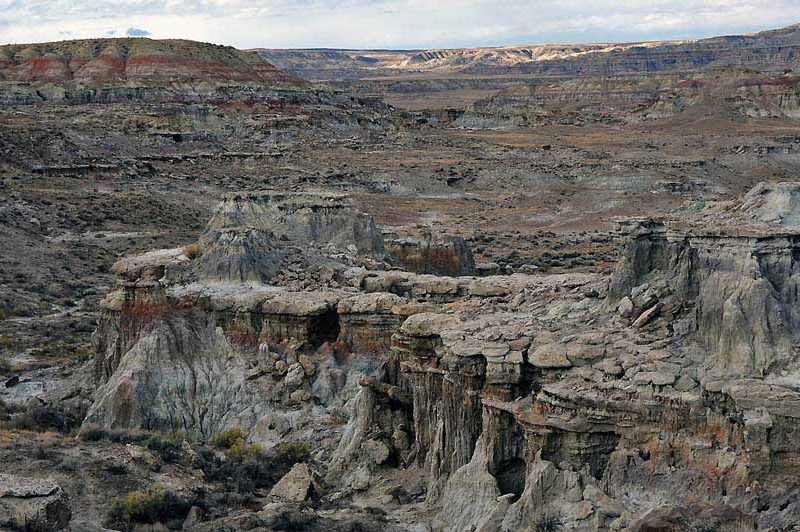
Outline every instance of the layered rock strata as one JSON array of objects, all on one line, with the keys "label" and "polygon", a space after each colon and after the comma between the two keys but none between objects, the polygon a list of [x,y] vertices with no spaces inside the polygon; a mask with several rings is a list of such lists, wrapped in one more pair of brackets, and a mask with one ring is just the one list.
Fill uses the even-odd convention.
[{"label": "layered rock strata", "polygon": [[[497,277],[444,277],[362,267],[380,265],[374,258],[334,252],[344,246],[359,250],[354,240],[329,237],[326,258],[338,262],[337,275],[317,277],[313,290],[232,279],[202,280],[203,261],[174,249],[120,262],[121,290],[107,299],[105,316],[98,331],[98,376],[103,381],[86,424],[179,429],[203,439],[229,426],[245,427],[254,441],[276,442],[296,433],[297,416],[320,416],[351,398],[352,415],[329,462],[327,483],[345,490],[367,490],[375,479],[399,469],[412,469],[424,478],[426,500],[437,516],[434,527],[443,530],[521,530],[559,521],[569,530],[686,529],[712,520],[719,525],[737,522],[775,530],[800,523],[797,429],[800,422],[797,342],[796,231],[796,185],[761,185],[744,199],[687,212],[677,220],[628,220],[620,226],[629,237],[615,274],[516,275]],[[274,239],[288,245],[301,239],[318,251],[299,225],[299,236]],[[251,229],[235,215],[224,215],[238,232]],[[256,227],[272,245],[276,230]],[[249,212],[257,206],[248,205],[223,212]],[[226,223],[211,222],[210,232]]]},{"label": "layered rock strata", "polygon": [[470,249],[462,237],[451,237],[434,238],[431,234],[422,239],[395,239],[387,242],[387,249],[392,256],[405,269],[417,273],[456,277],[476,275],[476,267],[474,258]]},{"label": "layered rock strata", "polygon": [[[485,299],[462,300],[454,314],[418,314],[408,318],[394,338],[391,363],[399,368],[386,384],[407,390],[412,397],[413,457],[427,477],[429,502],[441,510],[439,527],[449,530],[517,530],[554,517],[572,530],[620,529],[632,524],[643,529],[664,522],[678,530],[703,520],[752,522],[769,529],[800,522],[797,504],[765,504],[766,500],[792,501],[799,487],[791,477],[799,448],[791,443],[798,421],[796,322],[797,293],[793,263],[797,242],[792,225],[760,222],[766,205],[782,205],[784,220],[793,220],[792,187],[761,185],[742,202],[716,207],[677,222],[632,221],[625,229],[633,234],[617,271],[609,281],[598,275],[579,278],[546,276],[487,305]],[[369,418],[381,420],[372,403]]]},{"label": "layered rock strata", "polygon": [[46,532],[62,530],[68,526],[71,519],[71,512],[67,495],[58,483],[52,480],[24,478],[7,474],[0,474],[0,527],[7,530],[28,530],[34,532]]}]

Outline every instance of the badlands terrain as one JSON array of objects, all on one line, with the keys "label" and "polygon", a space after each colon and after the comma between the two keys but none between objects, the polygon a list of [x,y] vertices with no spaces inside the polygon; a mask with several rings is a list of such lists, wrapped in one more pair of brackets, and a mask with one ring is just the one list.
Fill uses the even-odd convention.
[{"label": "badlands terrain", "polygon": [[111,39],[0,46],[0,517],[0,530],[581,531],[800,531],[800,166],[800,26],[767,32],[697,41],[413,51],[243,50],[197,42]]}]

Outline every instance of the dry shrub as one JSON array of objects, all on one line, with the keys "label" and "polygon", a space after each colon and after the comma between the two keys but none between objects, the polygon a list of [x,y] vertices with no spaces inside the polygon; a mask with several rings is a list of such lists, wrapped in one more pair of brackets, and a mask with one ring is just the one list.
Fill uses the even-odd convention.
[{"label": "dry shrub", "polygon": [[201,256],[202,251],[198,243],[192,243],[182,247],[182,252],[185,256],[191,260],[193,260]]}]

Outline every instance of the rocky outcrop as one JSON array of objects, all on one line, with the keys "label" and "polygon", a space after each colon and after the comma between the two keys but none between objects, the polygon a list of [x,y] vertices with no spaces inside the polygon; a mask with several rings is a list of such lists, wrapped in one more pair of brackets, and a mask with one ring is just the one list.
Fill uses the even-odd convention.
[{"label": "rocky outcrop", "polygon": [[737,68],[716,68],[702,73],[657,73],[610,77],[576,77],[568,79],[541,79],[523,83],[516,83],[486,98],[472,102],[455,122],[456,126],[472,128],[501,128],[535,126],[540,124],[637,123],[645,120],[668,119],[679,117],[711,116],[742,121],[748,118],[784,118],[795,119],[800,117],[799,78],[791,73],[778,75]]},{"label": "rocky outcrop", "polygon": [[[113,267],[120,280],[118,289],[103,301],[103,316],[94,335],[96,350],[95,373],[100,385],[83,425],[181,432],[201,440],[234,426],[261,433],[261,420],[287,408],[318,403],[334,405],[345,388],[352,389],[360,376],[377,370],[383,362],[380,356],[363,360],[345,355],[382,351],[409,311],[403,308],[404,299],[392,294],[359,294],[352,287],[358,264],[379,264],[384,255],[381,236],[371,219],[354,211],[344,195],[265,193],[229,196],[220,204],[198,245],[154,252],[121,260]],[[232,247],[218,235],[223,234],[235,238],[257,235],[258,242],[250,247]]]},{"label": "rocky outcrop", "polygon": [[405,269],[417,273],[456,277],[476,275],[476,268],[474,258],[471,251],[462,237],[452,237],[435,238],[430,234],[424,239],[395,239],[387,242],[387,252]]},{"label": "rocky outcrop", "polygon": [[[441,277],[394,270],[374,271],[344,266],[341,279],[327,278],[327,286],[303,290],[233,279],[198,280],[203,262],[178,250],[153,253],[117,264],[122,290],[106,299],[106,316],[98,331],[98,374],[103,380],[86,424],[178,429],[202,439],[233,425],[247,429],[252,440],[276,442],[293,409],[304,408],[307,428],[331,406],[350,407],[352,414],[328,466],[326,482],[348,492],[370,490],[392,468],[409,469],[424,479],[424,492],[442,530],[511,531],[560,523],[569,530],[613,530],[675,522],[684,527],[699,525],[701,516],[714,516],[718,525],[745,519],[767,529],[800,521],[800,507],[764,502],[791,500],[800,488],[792,474],[800,452],[795,436],[800,413],[797,379],[798,289],[794,284],[796,185],[760,185],[741,201],[715,204],[672,220],[629,220],[620,224],[628,239],[615,274],[512,275],[497,277]],[[261,222],[258,205],[224,206],[209,226],[240,231],[245,223],[277,242],[300,242],[336,261],[350,261],[334,250],[346,243],[357,251],[381,248],[351,244],[352,226],[330,233],[312,231],[319,213],[293,218],[291,232]],[[300,469],[286,481],[288,498],[297,501],[310,495],[309,472]]]},{"label": "rocky outcrop", "polygon": [[645,72],[692,72],[717,67],[737,66],[775,72],[780,72],[797,66],[798,37],[800,29],[797,25],[750,35],[719,37],[693,41],[637,43],[621,45],[611,45],[604,48],[583,51],[554,58],[534,58],[509,65],[474,65],[467,68],[465,72],[487,74],[519,74],[595,76],[633,74]]},{"label": "rocky outcrop", "polygon": [[626,252],[629,259],[621,264],[612,282],[612,294],[632,303],[631,318],[641,324],[656,312],[673,316],[683,306],[691,306],[693,314],[685,325],[705,354],[704,366],[709,377],[765,377],[791,371],[797,360],[796,345],[800,337],[800,317],[796,313],[797,295],[795,258],[798,244],[795,222],[798,204],[796,200],[797,186],[789,183],[776,186],[761,184],[749,193],[741,204],[728,206],[730,214],[721,213],[720,219],[707,218],[701,224],[638,222],[625,229],[634,235]]},{"label": "rocky outcrop", "polygon": [[258,281],[267,284],[288,269],[301,273],[324,269],[333,270],[337,262],[333,255],[347,253],[382,260],[386,258],[381,235],[371,218],[353,210],[346,196],[328,193],[312,193],[292,194],[273,191],[229,195],[218,206],[200,240],[199,278],[205,280]]},{"label": "rocky outcrop", "polygon": [[[800,514],[790,506],[757,506],[756,499],[791,497],[798,485],[786,475],[800,448],[791,442],[798,418],[797,369],[794,269],[793,185],[760,185],[742,202],[720,204],[673,222],[637,221],[617,271],[610,280],[599,276],[536,276],[497,297],[490,307],[482,297],[465,299],[459,281],[450,293],[452,313],[418,313],[407,318],[393,340],[390,366],[398,369],[384,375],[384,385],[408,394],[413,463],[427,476],[427,501],[440,510],[439,527],[453,531],[480,524],[482,530],[517,530],[555,521],[572,530],[621,529],[632,524],[673,522],[686,529],[712,517],[720,524],[751,520],[763,529],[800,521]],[[340,456],[359,447],[356,439],[378,429],[390,411],[388,400],[370,392],[371,401],[357,404],[348,443],[339,449]],[[779,205],[786,227],[764,222],[764,210]]]},{"label": "rocky outcrop", "polygon": [[46,532],[62,530],[67,527],[71,518],[71,511],[67,495],[62,489],[59,484],[51,480],[24,478],[7,474],[0,474],[0,528],[12,530],[23,530],[35,532]]},{"label": "rocky outcrop", "polygon": [[124,354],[108,380],[96,391],[95,400],[84,421],[85,425],[112,428],[139,428],[169,433],[178,431],[205,439],[230,427],[252,427],[264,413],[268,398],[259,387],[248,385],[250,368],[245,357],[236,356],[236,350],[221,330],[204,315],[189,315],[181,317],[168,317],[154,322],[144,331],[131,349]]},{"label": "rocky outcrop", "polygon": [[340,330],[339,335],[339,340],[346,343],[350,348],[360,352],[379,351],[386,351],[390,347],[393,334],[399,329],[407,315],[416,309],[406,306],[406,300],[394,294],[379,292],[380,293],[362,294],[343,299],[339,303],[337,309]]},{"label": "rocky outcrop", "polygon": [[305,501],[313,495],[315,482],[312,472],[307,464],[303,463],[299,463],[294,465],[290,471],[276,483],[269,493],[269,500],[276,502],[286,502],[301,503]]}]

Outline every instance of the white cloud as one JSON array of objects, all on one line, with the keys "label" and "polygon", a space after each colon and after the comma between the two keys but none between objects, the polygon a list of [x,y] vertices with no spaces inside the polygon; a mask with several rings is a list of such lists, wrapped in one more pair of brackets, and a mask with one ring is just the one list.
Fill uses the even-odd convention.
[{"label": "white cloud", "polygon": [[155,38],[185,38],[230,44],[241,47],[374,47],[393,48],[531,44],[546,42],[628,41],[632,40],[699,37],[759,30],[800,22],[800,3],[795,0],[193,0],[46,0],[0,0],[0,42],[32,42],[71,38],[97,37],[110,34],[123,35],[130,28],[144,28]]}]

